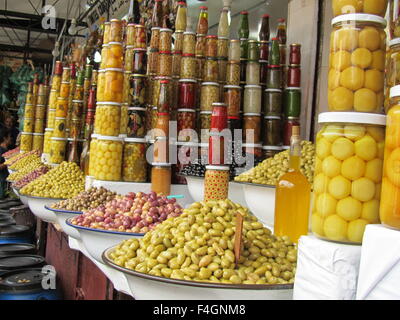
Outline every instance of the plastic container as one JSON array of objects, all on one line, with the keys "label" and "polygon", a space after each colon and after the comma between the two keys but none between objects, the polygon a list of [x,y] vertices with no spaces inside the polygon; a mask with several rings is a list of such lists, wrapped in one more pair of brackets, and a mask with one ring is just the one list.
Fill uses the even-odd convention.
[{"label": "plastic container", "polygon": [[339,0],[332,0],[332,7],[333,13],[335,17],[341,15],[345,14],[358,13],[364,13],[374,15],[378,15],[384,17],[386,13],[388,1],[386,0],[359,0],[355,1]]},{"label": "plastic container", "polygon": [[385,63],[386,35],[384,30],[386,26],[386,20],[377,16],[365,14],[350,14],[336,17],[331,21],[334,29],[331,35],[330,69],[328,77],[328,105],[330,111],[351,111],[375,113],[381,113],[383,108],[384,96],[383,92],[384,86],[384,72],[374,67],[382,67]]},{"label": "plastic container", "polygon": [[340,242],[357,244],[361,243],[366,224],[379,223],[379,210],[380,192],[382,179],[383,157],[385,146],[385,127],[386,119],[385,115],[351,113],[341,113],[323,113],[319,115],[319,121],[321,128],[317,135],[314,187],[314,200],[312,214],[312,231],[315,235],[324,239]]},{"label": "plastic container", "polygon": [[97,104],[95,122],[94,129],[94,133],[97,134],[107,136],[118,136],[120,133],[121,109],[122,104],[113,102],[101,102]]},{"label": "plastic container", "polygon": [[93,167],[92,166],[94,178],[98,180],[109,181],[121,181],[122,162],[123,146],[123,139],[118,137],[104,136],[97,136],[96,146],[93,154],[91,151],[91,159],[94,158]]},{"label": "plastic container", "polygon": [[229,172],[229,166],[208,165],[206,168],[205,178],[204,185],[204,201],[213,201],[224,200],[228,198],[228,193],[230,173]]},{"label": "plastic container", "polygon": [[165,195],[170,195],[171,189],[171,164],[167,163],[152,163],[151,178],[151,190],[159,194],[161,193]]},{"label": "plastic container", "polygon": [[130,182],[147,182],[147,172],[146,149],[146,139],[138,138],[126,138],[124,141],[124,149],[122,171],[122,175],[123,181]]}]

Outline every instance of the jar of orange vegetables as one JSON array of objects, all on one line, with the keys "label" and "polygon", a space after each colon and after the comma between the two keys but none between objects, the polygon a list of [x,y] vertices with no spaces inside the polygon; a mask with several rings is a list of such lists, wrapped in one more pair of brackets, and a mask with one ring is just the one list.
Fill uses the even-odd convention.
[{"label": "jar of orange vegetables", "polygon": [[169,163],[152,163],[151,178],[151,190],[157,193],[161,193],[165,195],[170,195],[171,189],[171,164]]}]

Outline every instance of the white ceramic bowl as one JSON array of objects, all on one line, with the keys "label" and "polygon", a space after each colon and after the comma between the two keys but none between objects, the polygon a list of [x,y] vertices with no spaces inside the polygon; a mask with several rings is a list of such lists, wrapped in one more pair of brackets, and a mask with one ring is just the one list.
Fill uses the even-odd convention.
[{"label": "white ceramic bowl", "polygon": [[276,189],[275,186],[264,185],[258,184],[239,182],[234,183],[242,186],[243,190],[244,196],[247,206],[250,210],[261,222],[272,230],[274,225],[275,198],[275,193]]},{"label": "white ceramic bowl", "polygon": [[28,205],[33,214],[42,220],[49,223],[57,223],[57,219],[55,214],[51,211],[46,209],[45,207],[50,207],[50,205],[54,203],[65,199],[58,199],[46,198],[30,196],[26,196],[26,197],[28,201]]},{"label": "white ceramic bowl", "polygon": [[74,228],[66,224],[66,220],[70,218],[76,217],[77,215],[82,214],[82,212],[70,211],[64,210],[54,209],[50,207],[46,207],[47,210],[51,211],[55,214],[57,221],[57,222],[61,227],[63,231],[64,232],[69,236],[77,240],[80,240],[80,235],[78,231]]},{"label": "white ceramic bowl", "polygon": [[71,224],[72,217],[66,220],[66,224],[71,227],[76,229],[79,233],[80,239],[88,253],[92,258],[103,264],[102,255],[105,250],[111,246],[115,246],[125,240],[132,238],[142,238],[144,234],[121,232],[109,231],[84,227]]},{"label": "white ceramic bowl", "polygon": [[132,296],[138,300],[292,300],[293,292],[293,284],[275,285],[246,285],[218,284],[190,281],[178,280],[148,275],[124,268],[117,265],[109,258],[109,253],[114,249],[113,247],[106,250],[103,255],[103,259],[105,264],[120,271],[125,275],[129,285]]},{"label": "white ceramic bowl", "polygon": [[12,188],[12,189],[16,196],[17,195],[19,198],[19,190],[13,187]]},{"label": "white ceramic bowl", "polygon": [[19,197],[22,203],[27,206],[29,205],[28,201],[28,197],[19,193]]},{"label": "white ceramic bowl", "polygon": [[8,169],[10,168],[8,166],[7,169],[9,173],[10,174],[11,174],[17,171],[17,170]]}]

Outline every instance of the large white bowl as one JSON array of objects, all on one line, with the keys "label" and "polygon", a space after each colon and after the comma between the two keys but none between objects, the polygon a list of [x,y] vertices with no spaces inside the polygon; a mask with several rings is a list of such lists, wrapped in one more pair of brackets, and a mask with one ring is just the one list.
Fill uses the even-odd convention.
[{"label": "large white bowl", "polygon": [[54,203],[65,199],[60,199],[46,198],[30,196],[25,196],[28,200],[28,205],[33,214],[42,220],[49,223],[57,223],[57,219],[55,214],[51,211],[46,209],[45,207],[50,207],[50,205]]},{"label": "large white bowl", "polygon": [[138,300],[292,300],[293,292],[293,284],[275,285],[244,285],[222,284],[216,284],[192,281],[178,280],[149,275],[141,273],[118,266],[109,257],[109,253],[114,249],[113,247],[106,250],[103,255],[103,259],[105,264],[122,272],[126,277],[133,297]]},{"label": "large white bowl", "polygon": [[76,216],[80,214],[82,214],[82,212],[70,211],[64,210],[54,209],[50,207],[46,207],[46,209],[51,211],[55,214],[57,221],[57,222],[61,227],[63,231],[64,232],[69,236],[77,240],[80,240],[80,235],[78,231],[74,228],[66,224],[66,220],[67,220]]},{"label": "large white bowl", "polygon": [[28,198],[28,197],[19,193],[19,197],[21,201],[24,205],[28,206],[29,203]]},{"label": "large white bowl", "polygon": [[76,229],[79,233],[81,242],[82,242],[89,255],[98,262],[103,263],[102,255],[105,250],[111,246],[115,246],[125,240],[132,238],[141,238],[145,235],[143,234],[120,232],[111,231],[89,228],[75,225],[71,223],[72,218],[66,219],[66,224],[71,227]]},{"label": "large white bowl", "polygon": [[13,187],[12,188],[12,189],[15,194],[15,195],[19,197],[19,193],[18,189],[17,189]]},{"label": "large white bowl", "polygon": [[238,182],[234,183],[242,186],[243,190],[244,196],[247,206],[250,210],[262,223],[268,227],[273,230],[274,225],[275,203],[275,193],[276,189],[275,186]]}]

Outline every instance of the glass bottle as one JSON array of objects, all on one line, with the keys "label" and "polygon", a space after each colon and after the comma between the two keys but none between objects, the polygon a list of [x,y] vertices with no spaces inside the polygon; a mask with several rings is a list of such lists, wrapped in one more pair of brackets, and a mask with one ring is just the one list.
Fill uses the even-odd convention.
[{"label": "glass bottle", "polygon": [[268,14],[264,14],[262,18],[262,22],[259,34],[259,40],[262,41],[269,41],[270,37],[270,29],[269,20],[269,16]]},{"label": "glass bottle", "polygon": [[277,36],[279,44],[284,45],[286,45],[287,39],[286,26],[285,19],[281,18],[279,20],[278,18],[277,35]]},{"label": "glass bottle", "polygon": [[163,14],[162,13],[162,0],[155,0],[154,5],[152,19],[152,27],[162,27]]},{"label": "glass bottle", "polygon": [[227,8],[223,8],[221,12],[218,28],[218,37],[223,38],[228,38],[229,36],[230,31],[229,28],[229,19],[228,17],[229,13],[229,9]]},{"label": "glass bottle", "polygon": [[204,6],[201,6],[200,8],[200,12],[198,21],[196,33],[202,35],[204,35],[208,33],[208,7]]},{"label": "glass bottle", "polygon": [[179,1],[178,4],[177,14],[175,24],[175,30],[178,31],[182,32],[186,31],[187,23],[187,9],[186,4],[187,3]]},{"label": "glass bottle", "polygon": [[278,38],[273,38],[272,40],[271,49],[269,55],[269,65],[272,66],[279,66],[280,64],[280,53],[279,42]]},{"label": "glass bottle", "polygon": [[307,235],[308,231],[309,210],[310,206],[311,187],[306,177],[300,172],[301,150],[300,127],[295,125],[291,138],[290,157],[289,164],[290,168],[288,173],[284,174],[279,180],[276,186],[275,211],[274,232],[276,236],[288,236],[292,242],[297,243],[299,238],[303,235]]},{"label": "glass bottle", "polygon": [[91,137],[93,132],[94,126],[94,117],[96,105],[96,89],[92,88],[89,93],[88,104],[88,110],[86,116],[85,126],[84,133],[84,138],[85,140],[80,158],[80,166],[85,175],[88,175],[89,170],[90,148]]},{"label": "glass bottle", "polygon": [[238,34],[240,39],[248,39],[249,37],[249,26],[248,13],[247,11],[243,11],[239,14],[241,15],[239,26]]}]

